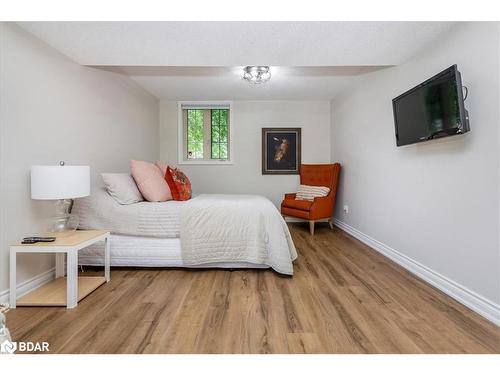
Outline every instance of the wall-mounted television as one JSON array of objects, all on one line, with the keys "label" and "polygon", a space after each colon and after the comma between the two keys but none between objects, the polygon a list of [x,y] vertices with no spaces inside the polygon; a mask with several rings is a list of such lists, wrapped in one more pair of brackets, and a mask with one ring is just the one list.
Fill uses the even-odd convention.
[{"label": "wall-mounted television", "polygon": [[468,113],[464,105],[463,90],[460,73],[457,69],[457,65],[453,65],[417,86],[393,99],[393,108],[397,146],[401,146],[426,141],[437,138],[465,133],[470,130],[469,125]]}]

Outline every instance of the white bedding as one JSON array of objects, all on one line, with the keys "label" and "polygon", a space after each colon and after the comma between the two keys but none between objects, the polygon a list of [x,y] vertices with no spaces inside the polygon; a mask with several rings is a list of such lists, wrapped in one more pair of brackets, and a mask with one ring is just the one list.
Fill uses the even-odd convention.
[{"label": "white bedding", "polygon": [[[229,262],[221,263],[210,263],[202,265],[190,266],[186,265],[183,261],[180,240],[179,238],[161,238],[130,236],[112,234],[110,241],[110,252],[111,266],[152,267],[182,267],[205,268],[269,268],[265,265],[259,265],[248,263],[234,263]],[[79,251],[78,259],[80,265],[89,266],[101,266],[104,264],[103,249],[104,243],[97,243]]]},{"label": "white bedding", "polygon": [[[111,265],[135,266],[224,267],[252,267],[256,268],[271,267],[278,272],[289,275],[293,274],[293,261],[298,257],[287,226],[274,205],[265,197],[245,195],[201,195],[186,202],[172,201],[159,203],[141,202],[128,205],[120,205],[103,189],[98,189],[90,197],[75,200],[72,212],[80,216],[80,229],[106,229],[112,231],[111,248]],[[81,264],[93,265],[101,256],[99,248],[91,247],[90,250],[82,250],[80,257]]]},{"label": "white bedding", "polygon": [[92,192],[92,196],[76,199],[73,206],[72,212],[78,215],[80,219],[79,229],[98,229],[103,228],[109,230],[115,234],[131,235],[149,237],[172,238],[179,238],[180,234],[180,208],[185,202],[178,201],[156,202],[142,202],[126,205],[122,205],[116,202],[102,187]]},{"label": "white bedding", "polygon": [[292,275],[293,271],[292,261],[298,256],[286,223],[274,205],[267,199],[261,196],[247,195],[221,195],[211,194],[199,196],[186,202],[181,208],[181,226],[180,233],[183,262],[188,266],[222,262],[242,262],[269,266],[280,273]]}]

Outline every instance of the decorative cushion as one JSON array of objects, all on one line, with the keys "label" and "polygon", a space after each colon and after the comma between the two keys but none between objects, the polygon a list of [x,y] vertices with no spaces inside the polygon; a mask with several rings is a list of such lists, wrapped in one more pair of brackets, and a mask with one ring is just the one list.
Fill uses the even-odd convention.
[{"label": "decorative cushion", "polygon": [[296,194],[296,199],[298,200],[302,200],[313,201],[315,197],[323,197],[327,196],[330,191],[330,188],[322,186],[301,185],[300,184]]},{"label": "decorative cushion", "polygon": [[155,163],[158,168],[160,168],[161,171],[163,176],[165,177],[166,175],[167,169],[169,165],[167,162],[163,161],[156,161],[156,163]]},{"label": "decorative cushion", "polygon": [[105,188],[110,195],[120,204],[125,205],[136,203],[144,200],[134,180],[130,174],[126,173],[102,173],[101,176],[105,184]]},{"label": "decorative cushion", "polygon": [[182,201],[191,199],[191,183],[187,177],[182,171],[177,168],[172,168],[168,165],[167,170],[165,175],[165,179],[169,186],[174,200]]},{"label": "decorative cushion", "polygon": [[130,163],[130,167],[131,173],[141,193],[146,200],[152,202],[160,202],[170,200],[172,199],[172,195],[170,191],[169,187],[166,183],[161,171],[155,164],[143,161],[131,160]]}]

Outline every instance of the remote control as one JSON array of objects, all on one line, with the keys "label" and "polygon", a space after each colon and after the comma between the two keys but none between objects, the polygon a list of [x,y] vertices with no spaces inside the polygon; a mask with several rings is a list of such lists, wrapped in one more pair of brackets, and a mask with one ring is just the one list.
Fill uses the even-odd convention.
[{"label": "remote control", "polygon": [[54,242],[56,239],[56,237],[26,237],[22,239],[28,241],[45,242]]},{"label": "remote control", "polygon": [[24,240],[20,243],[25,244],[32,244],[40,242],[33,239],[22,239]]}]

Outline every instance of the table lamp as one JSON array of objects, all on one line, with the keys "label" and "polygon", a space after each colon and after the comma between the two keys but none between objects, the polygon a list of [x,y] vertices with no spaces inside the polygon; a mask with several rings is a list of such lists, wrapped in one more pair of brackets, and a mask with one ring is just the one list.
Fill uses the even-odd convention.
[{"label": "table lamp", "polygon": [[90,166],[67,166],[64,162],[60,162],[59,166],[31,166],[31,198],[37,200],[55,200],[55,210],[54,214],[48,221],[48,231],[57,235],[66,232],[71,232],[77,229],[79,222],[78,216],[70,213],[70,209],[74,198],[86,197],[90,195]]}]

